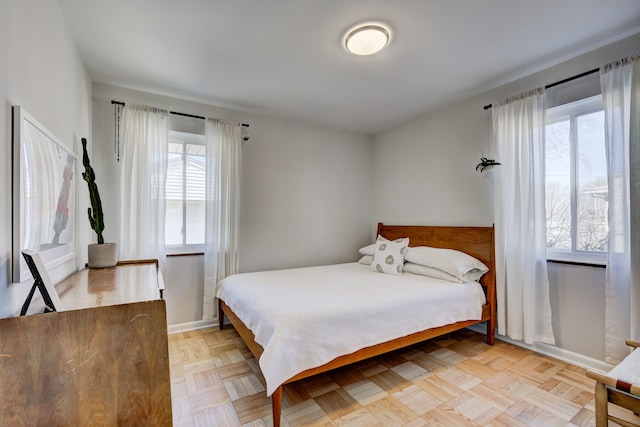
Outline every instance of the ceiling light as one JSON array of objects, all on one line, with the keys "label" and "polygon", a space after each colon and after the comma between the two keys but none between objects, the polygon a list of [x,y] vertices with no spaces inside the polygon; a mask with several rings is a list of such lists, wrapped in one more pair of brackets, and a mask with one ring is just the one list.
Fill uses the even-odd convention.
[{"label": "ceiling light", "polygon": [[347,33],[344,41],[346,49],[353,54],[363,56],[375,54],[384,48],[389,43],[389,30],[380,25],[374,24],[365,24],[357,27]]}]

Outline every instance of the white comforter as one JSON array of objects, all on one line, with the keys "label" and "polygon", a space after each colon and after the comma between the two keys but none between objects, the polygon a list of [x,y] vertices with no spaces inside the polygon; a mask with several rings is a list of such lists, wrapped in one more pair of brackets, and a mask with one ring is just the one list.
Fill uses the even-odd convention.
[{"label": "white comforter", "polygon": [[278,386],[302,371],[322,365],[341,355],[430,328],[470,319],[479,320],[486,299],[479,283],[458,284],[408,273],[398,276],[372,272],[368,266],[354,263],[316,267],[240,274],[227,277],[219,283],[217,294],[236,314],[253,333],[256,341],[265,350],[259,361],[267,386],[267,395],[271,395]]}]

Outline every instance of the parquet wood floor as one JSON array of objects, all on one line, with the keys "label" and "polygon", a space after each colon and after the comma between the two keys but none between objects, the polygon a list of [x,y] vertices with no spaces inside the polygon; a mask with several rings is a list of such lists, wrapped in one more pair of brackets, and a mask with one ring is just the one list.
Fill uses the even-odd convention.
[{"label": "parquet wood floor", "polygon": [[[499,341],[493,347],[485,344],[481,335],[469,330],[461,330],[443,339],[435,339],[385,355],[287,385],[283,393],[282,426],[409,426],[594,426],[594,381],[586,377],[584,369]],[[208,329],[169,336],[173,416],[174,426],[271,426],[271,404],[265,393],[264,381],[257,363],[231,325],[222,330]],[[640,425],[640,418],[620,408],[611,407],[609,411]]]}]

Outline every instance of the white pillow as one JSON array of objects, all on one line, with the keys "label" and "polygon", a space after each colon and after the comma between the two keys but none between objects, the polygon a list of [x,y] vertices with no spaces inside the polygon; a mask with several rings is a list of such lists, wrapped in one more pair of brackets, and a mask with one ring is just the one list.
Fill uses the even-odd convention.
[{"label": "white pillow", "polygon": [[379,235],[376,242],[376,249],[374,253],[372,262],[370,265],[370,269],[377,272],[398,275],[403,273],[404,258],[409,244],[409,238],[403,238],[390,241]]},{"label": "white pillow", "polygon": [[463,282],[467,283],[475,281],[479,281],[484,274],[488,271],[488,267],[486,270],[482,269],[475,268],[470,270],[467,273],[463,274],[462,278],[461,278]]},{"label": "white pillow", "polygon": [[359,260],[358,262],[361,264],[366,265],[370,265],[373,260],[373,255],[363,255]]},{"label": "white pillow", "polygon": [[404,272],[420,275],[426,276],[447,281],[457,283],[462,283],[462,281],[456,277],[450,274],[439,269],[422,265],[409,262],[405,262],[404,269],[403,267]]},{"label": "white pillow", "polygon": [[361,255],[366,255],[373,256],[376,248],[376,243],[372,243],[372,244],[366,246],[358,250]]},{"label": "white pillow", "polygon": [[410,248],[406,255],[406,260],[409,262],[439,269],[454,276],[463,282],[470,282],[479,280],[488,270],[487,266],[475,258],[465,253],[456,250],[436,248],[424,246]]}]

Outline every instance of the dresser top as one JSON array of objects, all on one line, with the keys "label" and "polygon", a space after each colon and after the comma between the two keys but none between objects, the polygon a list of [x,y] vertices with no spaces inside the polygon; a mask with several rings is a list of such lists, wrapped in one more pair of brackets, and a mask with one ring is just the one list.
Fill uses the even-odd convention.
[{"label": "dresser top", "polygon": [[157,267],[155,260],[147,261],[125,262],[110,268],[94,269],[86,268],[78,271],[57,285],[56,289],[63,305],[62,310],[72,310],[113,305],[156,300],[161,298],[161,292],[164,288],[161,272]]}]

